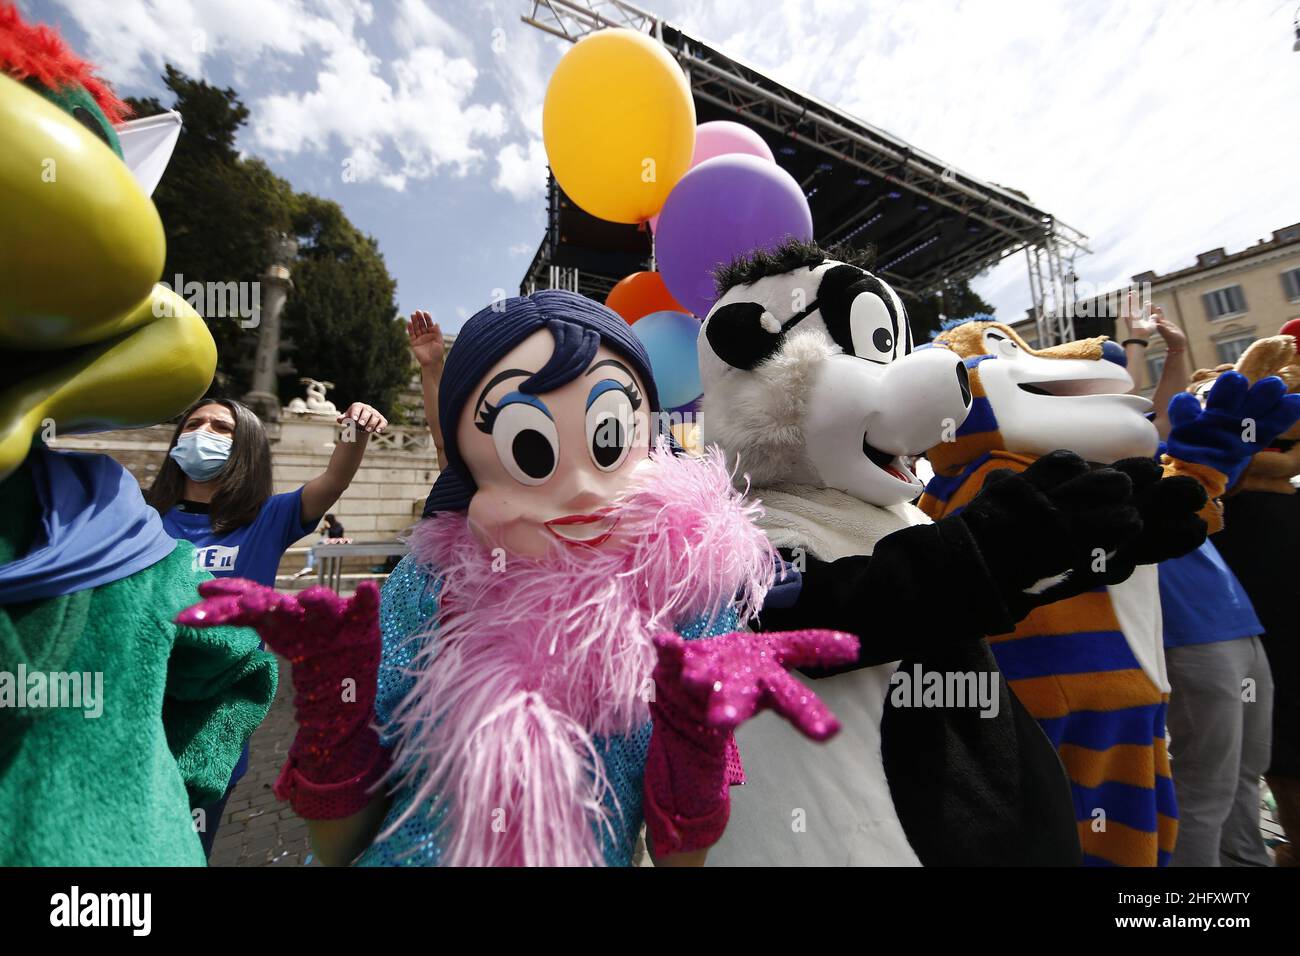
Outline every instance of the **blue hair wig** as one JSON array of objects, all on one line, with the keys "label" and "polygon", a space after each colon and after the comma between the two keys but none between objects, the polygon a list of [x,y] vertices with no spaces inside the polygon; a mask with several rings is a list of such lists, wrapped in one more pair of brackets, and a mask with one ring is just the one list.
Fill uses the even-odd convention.
[{"label": "blue hair wig", "polygon": [[555,348],[543,367],[517,387],[522,393],[536,395],[553,391],[584,373],[602,343],[632,365],[642,381],[652,421],[658,422],[659,400],[647,351],[625,320],[602,304],[565,290],[542,290],[528,296],[510,298],[479,311],[466,322],[449,351],[439,390],[439,419],[448,467],[437,478],[425,503],[424,518],[443,511],[465,511],[477,488],[460,454],[457,441],[458,425],[465,406],[491,368],[530,335],[545,327],[551,334]]},{"label": "blue hair wig", "polygon": [[970,316],[955,318],[946,318],[941,321],[939,329],[933,330],[928,334],[931,341],[939,335],[954,328],[973,322],[994,322],[998,321],[993,315],[985,313],[978,313]]}]

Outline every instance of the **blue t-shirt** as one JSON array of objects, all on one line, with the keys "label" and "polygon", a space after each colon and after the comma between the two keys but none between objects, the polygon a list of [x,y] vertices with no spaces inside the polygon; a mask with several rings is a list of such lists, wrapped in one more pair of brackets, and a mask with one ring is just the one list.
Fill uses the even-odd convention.
[{"label": "blue t-shirt", "polygon": [[[304,524],[301,519],[301,488],[267,498],[252,523],[222,534],[212,532],[209,514],[186,512],[174,506],[162,518],[164,530],[172,537],[194,544],[193,570],[210,572],[214,577],[239,577],[273,588],[281,557],[289,546],[313,530],[315,524]],[[232,774],[231,787],[247,772],[250,750],[247,743]]]},{"label": "blue t-shirt", "polygon": [[271,496],[262,506],[254,520],[249,524],[223,534],[212,533],[209,514],[185,512],[175,506],[163,516],[164,529],[173,537],[191,542],[194,546],[194,570],[208,572],[218,577],[242,577],[272,588],[281,558],[289,546],[312,531],[315,524],[304,524],[301,519],[301,488],[292,492]]},{"label": "blue t-shirt", "polygon": [[1264,631],[1244,589],[1209,539],[1195,551],[1159,564],[1159,584],[1164,630],[1164,644],[1167,648],[1226,641],[1258,635]]}]

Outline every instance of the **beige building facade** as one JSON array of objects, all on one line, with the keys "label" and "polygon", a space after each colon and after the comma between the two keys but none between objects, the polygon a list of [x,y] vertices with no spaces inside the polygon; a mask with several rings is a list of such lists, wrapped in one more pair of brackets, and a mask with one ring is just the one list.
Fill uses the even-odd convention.
[{"label": "beige building facade", "polygon": [[[1188,335],[1189,367],[1193,370],[1234,362],[1255,339],[1277,334],[1283,323],[1300,316],[1300,222],[1274,231],[1271,237],[1233,254],[1220,248],[1199,254],[1194,265],[1162,276],[1150,271],[1133,276],[1133,283]],[[1127,337],[1127,330],[1117,318],[1119,301],[1126,290],[1119,290],[1076,304],[1075,329],[1079,336],[1104,333],[1121,342]],[[1129,370],[1141,392],[1151,394],[1166,358],[1165,344],[1158,334],[1152,335],[1144,363]],[[1033,320],[1016,323],[1016,328],[1029,343],[1036,344],[1038,336]]]}]

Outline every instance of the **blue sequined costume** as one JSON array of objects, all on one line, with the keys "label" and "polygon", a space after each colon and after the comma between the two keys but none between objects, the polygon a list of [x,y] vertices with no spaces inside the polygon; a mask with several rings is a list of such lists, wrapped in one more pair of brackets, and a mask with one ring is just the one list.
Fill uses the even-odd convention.
[{"label": "blue sequined costume", "polygon": [[[398,704],[416,683],[408,668],[423,643],[406,639],[426,627],[437,611],[441,580],[426,573],[409,554],[398,564],[383,587],[380,614],[382,651],[375,708],[379,727],[387,727]],[[594,739],[603,759],[612,792],[605,798],[613,830],[601,832],[601,844],[607,866],[631,866],[637,835],[642,823],[642,775],[652,728],[649,722],[628,736]],[[361,866],[438,866],[442,850],[434,836],[446,809],[433,813],[428,805],[412,814],[401,827],[386,839],[375,841],[355,862]],[[734,631],[737,623],[735,611],[727,608],[711,622],[703,617],[677,630],[687,640]],[[408,785],[395,793],[384,829],[408,807],[415,791]]]}]

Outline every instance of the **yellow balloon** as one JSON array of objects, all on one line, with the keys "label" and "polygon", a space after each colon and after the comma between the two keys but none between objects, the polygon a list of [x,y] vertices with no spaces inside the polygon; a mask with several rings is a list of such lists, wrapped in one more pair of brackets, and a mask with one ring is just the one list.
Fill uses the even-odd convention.
[{"label": "yellow balloon", "polygon": [[547,87],[543,116],[544,141],[553,174],[568,196],[587,212],[602,219],[627,223],[641,222],[658,213],[672,188],[689,168],[694,148],[696,117],[692,95],[682,70],[662,45],[646,35],[626,29],[606,29],[583,38],[568,51],[557,66]]}]

